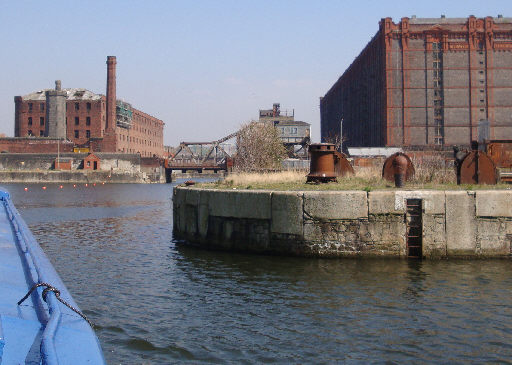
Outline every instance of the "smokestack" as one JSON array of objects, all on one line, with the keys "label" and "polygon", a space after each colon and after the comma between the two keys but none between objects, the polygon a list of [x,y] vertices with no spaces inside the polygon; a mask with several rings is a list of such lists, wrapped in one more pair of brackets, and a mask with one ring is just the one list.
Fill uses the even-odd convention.
[{"label": "smokestack", "polygon": [[107,65],[107,87],[106,96],[107,100],[106,109],[106,123],[105,130],[112,129],[110,130],[115,130],[116,124],[116,60],[116,56],[108,56],[106,61]]}]

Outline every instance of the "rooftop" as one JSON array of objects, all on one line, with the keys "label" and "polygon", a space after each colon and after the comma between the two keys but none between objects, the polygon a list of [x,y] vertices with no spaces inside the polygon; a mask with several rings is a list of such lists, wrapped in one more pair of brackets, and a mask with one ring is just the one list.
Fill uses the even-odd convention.
[{"label": "rooftop", "polygon": [[[67,100],[100,100],[102,97],[102,95],[94,93],[86,89],[82,88],[66,88],[61,91],[65,91],[67,94]],[[56,91],[53,89],[43,89],[38,91],[22,96],[22,100],[44,101],[46,100],[45,91]]]},{"label": "rooftop", "polygon": [[287,121],[278,121],[277,125],[282,126],[310,126],[310,123],[305,122],[301,121],[291,121],[285,120]]},{"label": "rooftop", "polygon": [[[439,18],[417,18],[413,16],[409,18],[409,24],[466,24],[468,20],[468,17],[462,18],[451,18],[442,16]],[[508,23],[512,22],[512,18],[499,16],[497,17],[493,17],[493,21],[496,23]]]}]

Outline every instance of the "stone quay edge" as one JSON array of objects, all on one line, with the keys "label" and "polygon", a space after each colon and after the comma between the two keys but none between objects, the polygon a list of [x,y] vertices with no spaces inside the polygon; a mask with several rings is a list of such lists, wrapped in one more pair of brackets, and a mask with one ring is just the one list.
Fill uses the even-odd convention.
[{"label": "stone quay edge", "polygon": [[472,191],[450,190],[403,190],[357,191],[278,191],[256,190],[222,190],[178,186],[173,189],[173,232],[175,238],[189,244],[212,249],[296,256],[319,257],[386,257],[407,258],[409,254],[408,239],[409,221],[407,201],[419,201],[418,211],[421,218],[421,257],[426,258],[511,258],[512,243],[512,190],[480,190]]}]

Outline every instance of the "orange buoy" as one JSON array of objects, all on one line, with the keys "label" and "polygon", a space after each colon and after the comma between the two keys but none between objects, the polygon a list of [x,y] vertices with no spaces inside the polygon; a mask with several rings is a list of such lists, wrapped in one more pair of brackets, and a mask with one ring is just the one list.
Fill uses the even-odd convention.
[{"label": "orange buoy", "polygon": [[26,187],[25,186],[24,191],[28,191],[28,187]]},{"label": "orange buoy", "polygon": [[46,186],[43,186],[42,189],[45,190],[46,190]]},{"label": "orange buoy", "polygon": [[60,185],[59,188],[62,189],[63,187],[63,185]]}]

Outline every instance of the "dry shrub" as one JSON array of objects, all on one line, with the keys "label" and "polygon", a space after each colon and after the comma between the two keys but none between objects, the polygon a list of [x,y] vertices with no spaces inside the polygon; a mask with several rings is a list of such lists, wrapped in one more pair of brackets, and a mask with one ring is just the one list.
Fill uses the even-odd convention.
[{"label": "dry shrub", "polygon": [[412,159],[415,169],[415,173],[414,182],[422,184],[428,183],[441,184],[451,184],[456,183],[456,174],[453,165],[443,157],[438,155],[433,155],[431,156],[422,156],[422,158],[414,158]]},{"label": "dry shrub", "polygon": [[232,174],[227,176],[225,179],[225,183],[232,185],[238,186],[253,185],[276,184],[281,183],[304,183],[306,180],[305,173],[302,171],[298,171],[290,170],[286,171],[263,173],[253,173],[249,172]]},{"label": "dry shrub", "polygon": [[243,126],[238,133],[237,138],[237,153],[235,161],[235,169],[239,171],[255,171],[269,169],[280,170],[282,161],[287,155],[286,150],[279,136],[276,128],[270,123],[251,122]]},{"label": "dry shrub", "polygon": [[355,170],[355,177],[358,178],[365,180],[371,181],[381,179],[382,175],[382,167],[374,166],[366,166],[364,167],[356,167]]}]

